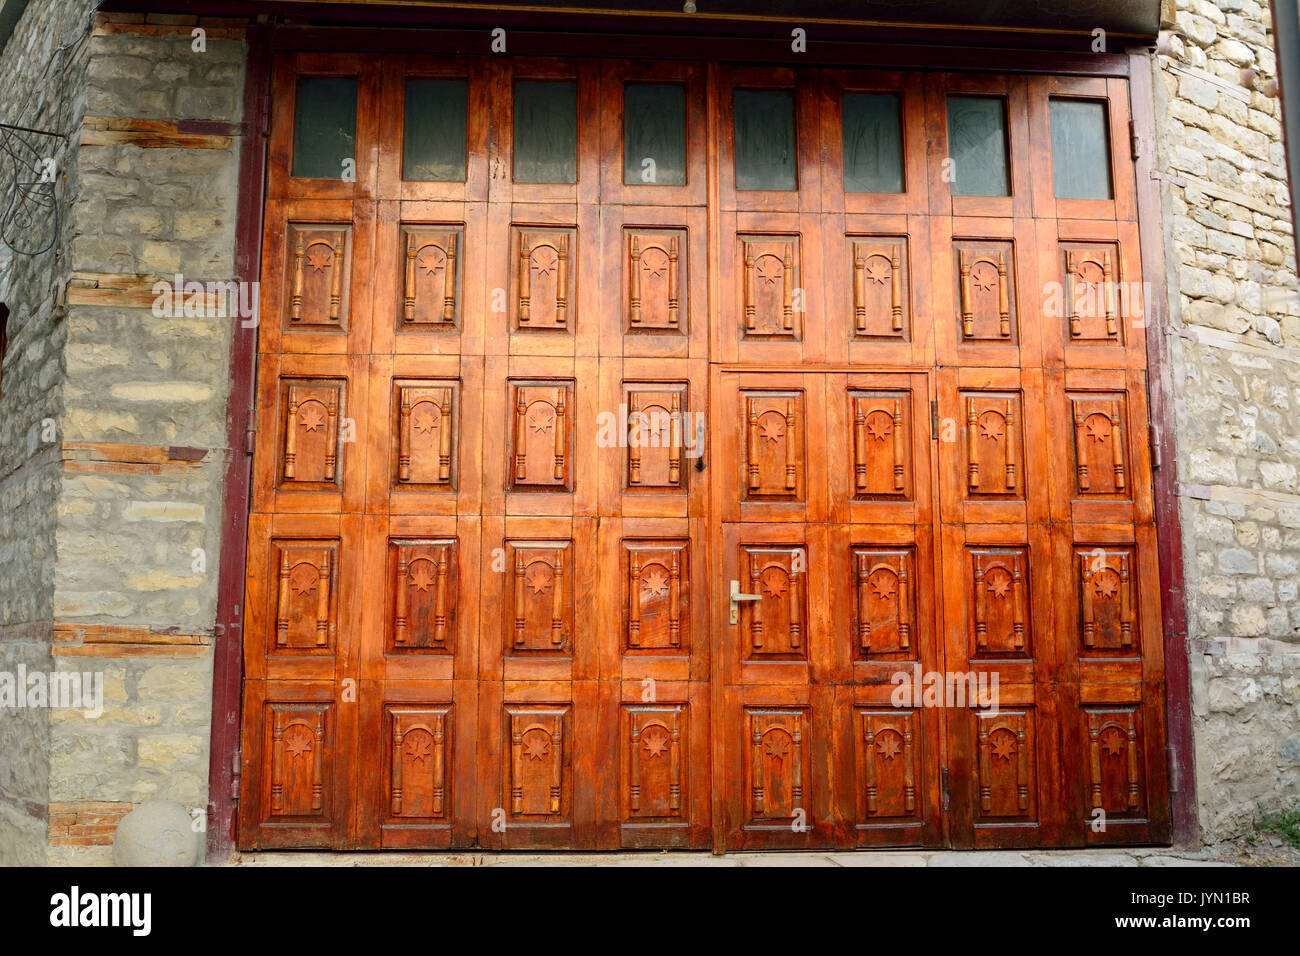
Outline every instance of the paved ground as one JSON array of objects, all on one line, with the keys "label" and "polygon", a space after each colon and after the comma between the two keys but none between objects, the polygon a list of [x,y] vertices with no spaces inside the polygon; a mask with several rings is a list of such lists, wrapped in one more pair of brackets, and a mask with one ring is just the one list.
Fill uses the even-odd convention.
[{"label": "paved ground", "polygon": [[484,852],[431,853],[359,853],[275,852],[248,853],[237,856],[231,865],[248,866],[590,866],[670,866],[741,867],[781,866],[898,867],[1010,866],[1159,867],[1255,865],[1297,865],[1295,853],[1262,851],[1245,853],[1238,848],[1191,851],[1151,848],[1147,849],[955,852],[951,851],[877,851],[810,853],[782,852],[728,854],[721,857],[695,852],[562,853],[550,854]]}]

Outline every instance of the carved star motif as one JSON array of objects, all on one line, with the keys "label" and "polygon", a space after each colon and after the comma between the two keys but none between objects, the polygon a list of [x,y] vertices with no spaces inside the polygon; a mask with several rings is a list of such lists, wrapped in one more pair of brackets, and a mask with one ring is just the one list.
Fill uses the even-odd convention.
[{"label": "carved star motif", "polygon": [[291,590],[299,594],[308,594],[315,591],[318,583],[318,572],[305,566],[291,574],[290,583]]},{"label": "carved star motif", "polygon": [[766,283],[770,285],[775,283],[777,279],[781,277],[783,270],[783,266],[773,259],[766,259],[757,266],[758,277]]},{"label": "carved star motif", "polygon": [[1113,598],[1117,592],[1117,585],[1113,575],[1108,573],[1108,574],[1097,575],[1094,582],[1094,590],[1096,595],[1108,600]]},{"label": "carved star motif", "polygon": [[541,413],[530,420],[530,427],[539,434],[549,432],[553,426],[553,418],[549,416],[545,413]]},{"label": "carved star motif", "polygon": [[882,416],[874,416],[867,421],[867,430],[869,435],[876,440],[883,441],[892,433],[892,422]]},{"label": "carved star motif", "polygon": [[1007,594],[1009,590],[1011,581],[1010,576],[1003,571],[994,574],[990,574],[987,580],[987,591],[998,598],[1004,598]]},{"label": "carved star motif", "polygon": [[535,736],[524,742],[524,752],[531,760],[541,760],[548,752],[548,742],[540,736]]},{"label": "carved star motif", "polygon": [[972,273],[972,279],[976,288],[982,291],[992,291],[997,278],[996,272],[990,267],[985,266],[977,271]]},{"label": "carved star motif", "polygon": [[317,405],[310,405],[301,410],[300,422],[301,426],[307,431],[316,431],[322,428],[325,422],[325,414]]},{"label": "carved star motif", "polygon": [[898,741],[895,735],[891,733],[878,737],[876,749],[877,753],[885,758],[891,760],[901,749]]},{"label": "carved star motif", "polygon": [[669,738],[664,732],[660,731],[652,734],[648,733],[642,735],[642,741],[645,745],[645,752],[652,758],[661,757],[666,751],[666,746]]},{"label": "carved star motif", "polygon": [[766,755],[780,763],[788,753],[789,749],[789,745],[787,741],[783,739],[775,739],[767,742],[765,748]]},{"label": "carved star motif", "polygon": [[431,412],[426,412],[414,416],[412,420],[412,427],[418,432],[427,434],[432,432],[436,425],[436,420],[435,415]]},{"label": "carved star motif", "polygon": [[876,596],[883,599],[887,599],[893,596],[896,592],[896,587],[892,575],[885,573],[877,573],[870,581],[870,585]]},{"label": "carved star motif", "polygon": [[558,256],[554,251],[547,249],[543,249],[533,258],[533,269],[540,276],[548,276],[556,270],[558,260]]},{"label": "carved star motif", "polygon": [[978,426],[982,437],[989,439],[996,440],[1002,437],[1003,433],[1003,427],[1001,419],[994,415],[990,415],[981,419]]},{"label": "carved star motif", "polygon": [[1119,754],[1122,748],[1123,734],[1118,730],[1112,729],[1102,736],[1102,744],[1108,754],[1113,756]]},{"label": "carved star motif", "polygon": [[776,421],[766,420],[762,424],[761,429],[760,438],[775,443],[784,435],[784,431]]},{"label": "carved star motif", "polygon": [[1090,438],[1100,443],[1106,441],[1110,436],[1112,426],[1108,419],[1104,425],[1094,420],[1090,420],[1087,424],[1086,429]]},{"label": "carved star motif", "polygon": [[879,262],[873,261],[865,267],[864,274],[866,279],[876,284],[883,284],[888,277],[888,267]]},{"label": "carved star motif", "polygon": [[543,569],[536,569],[527,575],[527,585],[531,587],[534,594],[539,594],[549,590],[551,583],[549,576]]},{"label": "carved star motif", "polygon": [[320,248],[315,248],[307,256],[308,265],[316,271],[322,272],[331,265],[332,253]]},{"label": "carved star motif", "polygon": [[655,569],[646,574],[642,582],[642,588],[646,595],[652,598],[659,596],[667,592],[668,588],[668,578],[661,570]]},{"label": "carved star motif", "polygon": [[407,749],[407,755],[415,761],[424,761],[431,753],[431,745],[429,741],[424,739],[412,739],[409,743]]},{"label": "carved star motif", "polygon": [[285,744],[286,751],[293,757],[299,757],[312,750],[310,735],[306,730],[301,730],[290,737],[286,737]]},{"label": "carved star motif", "polygon": [[786,583],[782,578],[779,573],[772,573],[764,576],[762,583],[762,590],[767,594],[774,597],[780,597],[786,590]]},{"label": "carved star motif", "polygon": [[998,758],[1009,760],[1016,750],[1015,739],[1009,734],[1000,734],[994,738],[992,745],[993,747],[993,755]]},{"label": "carved star motif", "polygon": [[410,576],[411,583],[418,591],[425,592],[430,588],[434,581],[433,577],[422,563]]},{"label": "carved star motif", "polygon": [[419,265],[425,271],[427,275],[434,275],[443,269],[443,255],[439,252],[432,252],[427,254],[419,259]]}]

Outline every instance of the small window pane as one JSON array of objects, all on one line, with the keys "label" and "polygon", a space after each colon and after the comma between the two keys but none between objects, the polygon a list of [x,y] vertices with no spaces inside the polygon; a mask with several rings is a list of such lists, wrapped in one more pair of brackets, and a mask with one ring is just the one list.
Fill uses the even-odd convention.
[{"label": "small window pane", "polygon": [[576,83],[572,81],[519,81],[514,88],[514,181],[522,183],[576,183],[577,105]]},{"label": "small window pane", "polygon": [[406,83],[405,100],[403,179],[414,181],[464,181],[466,177],[467,107],[467,82],[463,79],[409,78]]},{"label": "small window pane", "polygon": [[870,94],[850,93],[843,96],[842,109],[844,168],[844,187],[846,192],[898,193],[903,191],[903,164],[899,97],[894,94]]},{"label": "small window pane", "polygon": [[624,87],[624,108],[625,184],[685,185],[686,181],[686,144],[685,89],[679,85],[634,83]]},{"label": "small window pane", "polygon": [[355,158],[355,146],[358,81],[353,77],[300,77],[297,83],[295,106],[295,122],[292,177],[340,179],[344,172],[343,161]]},{"label": "small window pane", "polygon": [[1006,196],[1010,194],[1008,170],[1005,114],[1004,101],[997,97],[952,96],[947,98],[949,150],[953,168],[952,194],[964,196]]},{"label": "small window pane", "polygon": [[786,90],[736,90],[734,94],[735,154],[736,188],[742,190],[793,190],[797,188],[794,106],[792,91]]},{"label": "small window pane", "polygon": [[1106,108],[1103,102],[1071,99],[1051,99],[1050,112],[1055,193],[1056,197],[1109,200],[1113,198],[1110,171]]}]

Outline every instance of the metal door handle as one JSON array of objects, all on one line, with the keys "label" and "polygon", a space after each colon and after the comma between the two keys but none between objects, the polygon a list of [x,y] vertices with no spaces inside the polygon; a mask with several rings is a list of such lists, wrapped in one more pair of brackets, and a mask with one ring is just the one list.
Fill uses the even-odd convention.
[{"label": "metal door handle", "polygon": [[739,620],[738,611],[738,604],[742,601],[761,601],[761,595],[749,594],[740,592],[740,586],[739,581],[734,579],[730,581],[730,624],[737,624]]}]

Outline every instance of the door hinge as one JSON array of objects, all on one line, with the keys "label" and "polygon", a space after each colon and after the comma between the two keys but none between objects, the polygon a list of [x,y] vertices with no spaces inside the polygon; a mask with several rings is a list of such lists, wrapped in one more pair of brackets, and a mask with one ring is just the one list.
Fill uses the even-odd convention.
[{"label": "door hinge", "polygon": [[238,801],[240,794],[241,770],[241,754],[237,750],[232,757],[232,767],[231,796],[234,800]]},{"label": "door hinge", "polygon": [[1159,430],[1157,425],[1153,424],[1149,424],[1148,429],[1151,463],[1153,470],[1160,468],[1162,462],[1159,438]]},{"label": "door hinge", "polygon": [[937,400],[931,400],[930,405],[932,439],[939,440],[939,422],[938,405]]},{"label": "door hinge", "polygon": [[945,767],[941,771],[941,787],[942,809],[947,812],[950,807],[950,789],[949,768]]},{"label": "door hinge", "polygon": [[1131,149],[1131,157],[1135,160],[1141,157],[1141,141],[1136,131],[1135,124],[1131,119],[1128,124]]},{"label": "door hinge", "polygon": [[1168,780],[1167,789],[1171,794],[1179,792],[1178,767],[1175,749],[1171,746],[1166,746],[1166,751],[1168,775],[1167,780]]},{"label": "door hinge", "polygon": [[247,454],[252,455],[255,449],[256,433],[255,427],[249,427],[246,431],[245,450]]}]

